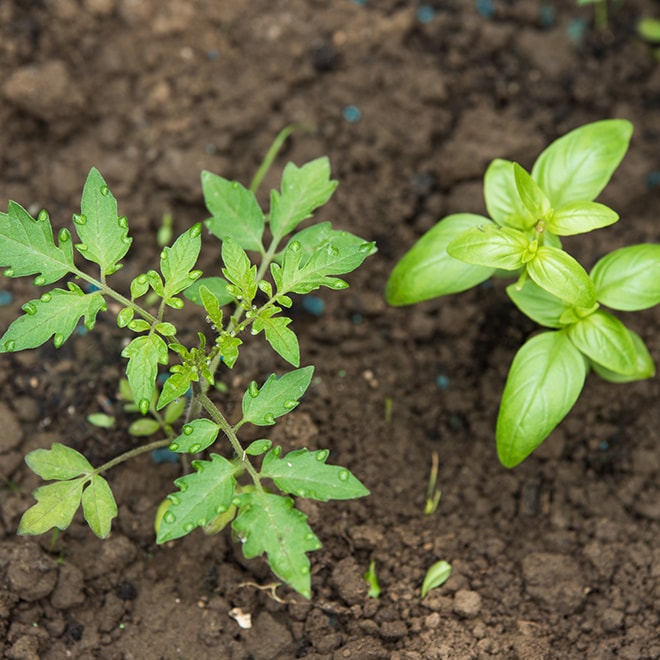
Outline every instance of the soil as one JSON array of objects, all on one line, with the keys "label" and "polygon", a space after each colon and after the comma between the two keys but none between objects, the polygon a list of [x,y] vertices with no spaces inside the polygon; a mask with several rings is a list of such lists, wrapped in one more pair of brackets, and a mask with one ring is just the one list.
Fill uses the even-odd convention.
[{"label": "soil", "polygon": [[[658,378],[618,387],[590,376],[577,406],[537,453],[511,472],[497,462],[493,435],[499,395],[515,348],[536,329],[508,303],[501,283],[405,309],[387,308],[383,288],[393,265],[422,233],[443,215],[458,211],[484,212],[480,179],[491,158],[510,157],[529,167],[545,144],[577,125],[608,117],[628,117],[636,126],[630,152],[601,199],[621,213],[620,223],[569,244],[588,266],[613,247],[659,239],[660,65],[633,30],[638,16],[659,14],[652,0],[628,0],[601,33],[591,28],[591,10],[569,0],[417,3],[403,0],[376,2],[169,0],[8,0],[0,4],[0,204],[13,198],[34,212],[47,208],[56,228],[70,225],[89,166],[101,169],[130,224],[135,246],[117,280],[121,285],[155,263],[155,232],[165,212],[172,213],[177,233],[205,217],[198,176],[202,168],[248,183],[276,132],[293,121],[316,128],[291,137],[263,187],[275,187],[285,161],[303,162],[327,153],[341,185],[320,217],[377,243],[380,252],[348,278],[352,288],[339,293],[321,291],[325,312],[317,317],[296,303],[294,325],[301,339],[303,364],[316,364],[316,380],[299,408],[274,428],[275,439],[286,447],[330,448],[332,462],[347,466],[369,487],[372,496],[355,502],[300,503],[325,546],[312,555],[313,597],[308,603],[285,587],[269,592],[273,578],[262,558],[246,561],[227,531],[209,538],[199,532],[159,548],[154,542],[153,513],[182,468],[143,456],[108,475],[121,511],[108,540],[99,541],[79,519],[59,537],[21,538],[14,533],[39,481],[22,463],[26,451],[63,441],[99,464],[136,444],[116,395],[123,335],[108,313],[92,333],[75,335],[58,352],[50,346],[0,359],[0,476],[0,656],[13,660],[44,658],[290,660],[489,658],[660,658],[660,415]],[[284,366],[257,340],[244,349],[242,371],[226,375],[230,418],[246,384]],[[3,330],[35,292],[29,282],[4,279],[0,326]],[[660,360],[660,308],[625,317]],[[450,580],[421,599],[420,587],[427,568],[442,558],[454,567]],[[423,513],[433,452],[439,455],[440,506],[433,515]],[[104,410],[118,415],[117,427],[109,431],[89,426],[86,415]],[[374,559],[383,594],[369,599],[363,574]],[[219,246],[210,238],[201,261],[206,271],[216,268]],[[242,628],[234,617],[238,610],[251,617],[251,628]],[[582,39],[575,38],[576,18],[584,18]]]}]

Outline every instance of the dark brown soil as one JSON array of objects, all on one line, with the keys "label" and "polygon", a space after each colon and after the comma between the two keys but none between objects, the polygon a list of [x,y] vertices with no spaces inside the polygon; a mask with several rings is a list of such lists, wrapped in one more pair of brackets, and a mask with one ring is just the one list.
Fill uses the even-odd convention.
[{"label": "dark brown soil", "polygon": [[[516,2],[496,0],[494,18],[483,17],[468,0],[440,1],[430,24],[418,20],[418,3],[402,0],[371,2],[176,0],[5,0],[0,6],[0,209],[12,198],[34,211],[47,207],[57,228],[69,224],[90,165],[100,168],[130,221],[135,245],[120,282],[151,266],[157,251],[153,234],[164,212],[173,212],[177,233],[205,217],[198,176],[202,167],[247,183],[278,130],[293,121],[315,126],[314,134],[296,133],[265,183],[275,186],[283,164],[328,154],[341,185],[322,217],[379,244],[379,252],[351,277],[349,291],[320,294],[327,304],[322,318],[299,311],[294,324],[302,340],[303,363],[317,364],[317,379],[300,408],[274,430],[280,444],[332,449],[331,460],[348,466],[372,491],[371,497],[350,503],[302,504],[325,547],[313,555],[313,599],[309,603],[282,587],[276,600],[258,587],[274,581],[263,559],[245,561],[227,532],[211,538],[199,532],[161,548],[154,544],[152,516],[180,469],[144,457],[109,474],[121,511],[109,540],[100,541],[79,521],[57,538],[19,539],[14,531],[38,481],[21,462],[26,451],[58,441],[80,449],[97,465],[134,444],[116,396],[122,335],[108,314],[94,332],[29,354],[4,355],[0,361],[0,477],[0,656],[10,659],[274,659],[599,658],[660,658],[660,451],[660,384],[655,380],[617,387],[589,377],[582,399],[539,452],[510,472],[497,463],[493,434],[499,394],[515,349],[535,328],[510,306],[500,284],[407,309],[387,309],[381,293],[395,261],[442,215],[456,211],[482,211],[481,176],[492,157],[509,157],[528,167],[545,144],[578,124],[609,117],[628,117],[636,130],[629,154],[602,198],[623,216],[616,226],[570,243],[585,264],[620,245],[659,240],[660,187],[651,185],[660,169],[660,66],[634,32],[636,18],[659,12],[652,0],[628,0],[603,34],[589,29],[579,46],[566,35],[572,19],[592,15],[569,0]],[[244,350],[243,372],[228,375],[230,416],[242,385],[282,367],[258,341]],[[660,308],[627,318],[660,360]],[[1,331],[33,294],[30,283],[4,279],[1,285],[15,300],[0,309]],[[442,499],[435,515],[422,514],[432,453],[439,453]],[[420,585],[428,567],[440,558],[451,562],[454,572],[446,584],[421,600]],[[105,402],[120,415],[119,429],[103,432],[84,421]],[[374,559],[383,595],[370,600],[362,575]],[[251,615],[252,628],[243,630],[228,613],[235,607]],[[202,264],[207,271],[217,263],[218,246],[210,240]],[[347,105],[360,108],[361,120],[350,123],[343,114]],[[552,26],[541,19],[553,9]]]}]

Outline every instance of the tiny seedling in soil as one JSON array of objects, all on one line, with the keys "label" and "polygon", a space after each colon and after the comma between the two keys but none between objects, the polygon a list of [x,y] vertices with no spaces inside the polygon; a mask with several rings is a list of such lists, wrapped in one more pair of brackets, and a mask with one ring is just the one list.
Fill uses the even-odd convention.
[{"label": "tiny seedling in soil", "polygon": [[448,580],[451,574],[451,566],[446,560],[441,560],[432,565],[428,570],[422,584],[421,593],[421,598],[423,599],[429,591],[442,585]]},{"label": "tiny seedling in soil", "polygon": [[[16,202],[9,202],[7,213],[0,213],[0,262],[7,277],[35,276],[34,285],[44,288],[66,278],[66,288],[52,288],[23,305],[24,314],[12,323],[0,339],[0,353],[36,348],[52,338],[57,349],[70,337],[82,317],[85,327],[92,331],[98,314],[107,312],[109,300],[120,304],[116,322],[132,336],[120,355],[127,360],[123,393],[144,417],[131,427],[132,436],[146,436],[162,428],[167,438],[144,444],[96,468],[79,452],[60,443],[30,452],[25,459],[30,469],[49,483],[33,491],[37,502],[23,514],[18,533],[38,535],[52,528],[67,529],[81,503],[84,518],[98,537],[107,537],[118,509],[104,472],[141,453],[164,447],[182,455],[195,455],[191,472],[175,480],[175,490],[158,510],[157,543],[166,543],[200,528],[214,533],[229,523],[247,558],[265,554],[273,572],[306,598],[311,597],[309,553],[322,545],[292,497],[323,501],[359,498],[369,492],[347,468],[328,464],[328,449],[297,449],[286,454],[266,438],[246,443],[239,438],[244,424],[267,427],[297,407],[312,380],[313,366],[300,366],[299,342],[284,311],[293,305],[292,294],[306,294],[323,286],[337,291],[349,286],[340,276],[355,270],[375,249],[375,245],[325,222],[298,227],[330,199],[338,183],[331,179],[328,158],[320,158],[298,167],[290,162],[283,171],[280,191],[271,191],[269,214],[262,212],[255,195],[256,182],[249,188],[206,171],[202,173],[202,189],[211,217],[204,223],[212,235],[221,241],[222,272],[205,278],[195,266],[202,246],[202,223],[192,226],[161,252],[158,266],[133,278],[127,295],[114,289],[109,282],[132,246],[127,218],[118,214],[117,202],[99,171],[92,169],[83,188],[80,213],[73,217],[77,253],[99,271],[95,274],[74,261],[74,237],[66,227],[59,230],[56,243],[48,213],[42,210],[35,219]],[[268,343],[294,370],[251,383],[244,393],[239,418],[231,423],[209,394],[219,369],[236,369],[245,332],[263,335]],[[204,308],[207,324],[199,328],[196,345],[182,345],[175,313],[184,306],[184,297]],[[159,390],[157,380],[160,365],[169,367],[169,375]],[[112,424],[111,418],[92,418],[100,426]],[[264,162],[268,168],[276,153],[271,149]],[[185,419],[177,434],[172,428],[185,413]],[[152,297],[157,304],[140,303]]]},{"label": "tiny seedling in soil", "polygon": [[367,582],[369,586],[368,597],[373,598],[379,598],[381,594],[381,589],[376,570],[376,564],[375,560],[371,560],[367,571],[363,577]]},{"label": "tiny seedling in soil", "polygon": [[639,244],[614,250],[600,259],[589,272],[561,247],[560,237],[586,233],[615,223],[620,217],[612,209],[593,200],[599,195],[626,153],[633,130],[629,121],[613,119],[587,124],[557,139],[540,154],[530,173],[516,163],[498,158],[489,165],[484,178],[485,203],[491,218],[469,213],[449,215],[427,232],[397,264],[388,281],[385,295],[392,305],[404,305],[467,290],[495,275],[517,277],[505,291],[521,312],[547,329],[527,340],[514,357],[503,392],[496,427],[497,452],[503,465],[510,468],[520,463],[539,446],[576,403],[590,369],[609,382],[622,383],[653,377],[656,367],[641,337],[605,308],[627,312],[650,308],[660,303],[660,244]]}]

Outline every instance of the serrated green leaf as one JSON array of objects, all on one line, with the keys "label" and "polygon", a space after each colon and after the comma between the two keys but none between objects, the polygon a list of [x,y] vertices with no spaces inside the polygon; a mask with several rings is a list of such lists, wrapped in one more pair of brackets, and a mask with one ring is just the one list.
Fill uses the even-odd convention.
[{"label": "serrated green leaf", "polygon": [[196,304],[204,306],[201,295],[201,287],[204,286],[217,300],[218,306],[223,306],[235,301],[234,296],[229,293],[226,288],[228,283],[224,278],[212,276],[213,277],[201,278],[185,290],[183,295]]},{"label": "serrated green leaf", "polygon": [[555,211],[546,223],[546,229],[554,234],[561,236],[567,236],[585,233],[614,224],[619,218],[618,214],[608,207],[602,204],[594,202],[575,202],[563,206]]},{"label": "serrated green leaf", "polygon": [[126,372],[133,399],[143,415],[147,412],[156,388],[155,380],[158,374],[158,364],[166,365],[168,361],[168,352],[166,343],[157,334],[136,337],[123,349],[121,356],[129,359]]},{"label": "serrated green leaf", "polygon": [[180,453],[198,453],[206,449],[214,443],[218,435],[220,429],[219,425],[206,418],[202,418],[191,421],[183,426],[182,433],[173,440],[169,447],[169,450]]},{"label": "serrated green leaf", "polygon": [[25,462],[33,472],[45,480],[69,480],[79,476],[93,472],[93,468],[86,458],[79,452],[67,446],[55,442],[50,449],[37,449],[29,452],[25,458]]},{"label": "serrated green leaf", "polygon": [[244,249],[263,252],[262,238],[265,225],[264,215],[253,192],[247,189],[240,183],[230,181],[204,170],[201,175],[203,193],[207,208],[213,217],[206,220],[205,224],[211,233],[223,241],[229,237]]},{"label": "serrated green leaf", "polygon": [[21,535],[39,535],[54,527],[63,530],[69,526],[80,504],[83,486],[87,480],[86,476],[74,480],[60,481],[37,488],[32,494],[38,503],[28,509],[22,516],[17,533]]},{"label": "serrated green leaf", "polygon": [[291,322],[291,319],[287,317],[274,317],[269,313],[270,311],[277,312],[279,308],[274,309],[270,308],[267,313],[262,314],[256,318],[253,323],[253,330],[256,335],[263,330],[267,341],[278,354],[293,366],[298,367],[300,363],[300,353],[298,340],[296,335],[292,330],[287,327]]},{"label": "serrated green leaf", "polygon": [[532,176],[547,196],[552,206],[556,209],[573,202],[584,202],[594,200],[604,188],[626,153],[633,131],[633,125],[628,120],[612,119],[587,124],[568,133],[554,141],[540,154],[532,169]]},{"label": "serrated green leaf", "polygon": [[502,397],[496,428],[497,450],[500,461],[505,467],[512,468],[521,462],[537,448],[573,407],[583,387],[587,371],[587,364],[585,358],[569,339],[565,330],[544,332],[527,341],[518,351],[511,365]]},{"label": "serrated green leaf", "polygon": [[645,309],[660,304],[660,244],[639,244],[615,250],[598,261],[590,273],[595,286],[597,299],[605,305],[614,309],[625,311],[633,311]]},{"label": "serrated green leaf", "polygon": [[532,217],[537,220],[546,217],[549,213],[551,209],[549,201],[544,193],[528,172],[517,163],[513,162],[513,167],[514,179],[518,195],[523,205]]},{"label": "serrated green leaf", "polygon": [[629,331],[623,323],[611,314],[603,310],[599,310],[567,328],[568,334],[575,346],[592,360],[609,370],[625,376],[629,376],[635,373],[637,368],[637,352]]},{"label": "serrated green leaf", "polygon": [[300,245],[301,257],[301,263],[305,264],[314,253],[323,248],[332,245],[341,250],[349,248],[359,249],[366,244],[372,245],[372,250],[367,256],[374,254],[377,250],[373,243],[369,243],[360,237],[343,230],[335,230],[330,222],[321,222],[323,223],[314,224],[294,234],[289,241],[288,245],[295,241]]},{"label": "serrated green leaf", "polygon": [[481,225],[470,228],[460,234],[447,245],[447,253],[452,257],[468,263],[493,269],[502,269],[510,271],[515,271],[523,266],[523,258],[529,248],[530,242],[526,235],[519,230],[507,226],[499,227],[492,222],[488,221]]},{"label": "serrated green leaf", "polygon": [[488,279],[493,273],[495,269],[468,264],[447,254],[447,245],[468,229],[491,222],[483,216],[465,213],[447,216],[424,234],[396,265],[386,284],[385,296],[388,303],[395,306],[408,305],[441,296],[461,292],[473,287]]},{"label": "serrated green leaf", "polygon": [[229,285],[228,291],[236,300],[240,300],[246,305],[250,305],[255,296],[257,291],[257,285],[256,278],[257,270],[256,265],[252,265],[251,261],[243,248],[236,242],[231,239],[226,239],[222,245],[222,257],[224,265],[222,271],[226,278],[234,285],[235,293]]},{"label": "serrated green leaf", "polygon": [[288,413],[298,405],[300,399],[309,386],[314,370],[314,366],[307,366],[284,374],[278,378],[275,374],[271,374],[259,390],[254,381],[244,394],[242,404],[243,422],[247,422],[260,426],[266,426],[274,424],[276,418]]},{"label": "serrated green leaf", "polygon": [[224,333],[216,338],[216,343],[221,352],[222,362],[230,369],[234,366],[239,354],[239,347],[244,342],[238,337]]},{"label": "serrated green leaf", "polygon": [[102,539],[106,538],[109,534],[111,530],[112,520],[117,516],[118,511],[115,499],[108,483],[104,478],[98,475],[94,475],[90,483],[84,490],[82,494],[82,499],[83,515],[89,526],[96,536]]},{"label": "serrated green leaf", "polygon": [[189,364],[177,365],[177,371],[171,373],[163,385],[161,392],[156,405],[156,409],[160,410],[176,399],[185,395],[188,391],[192,382],[199,382],[199,373]]},{"label": "serrated green leaf", "polygon": [[318,550],[322,545],[307,523],[307,516],[293,507],[293,499],[259,491],[241,494],[238,515],[231,525],[241,540],[244,556],[249,559],[265,553],[272,571],[308,600],[311,596],[310,565],[306,552]]},{"label": "serrated green leaf", "polygon": [[330,179],[330,164],[327,157],[321,157],[310,162],[299,168],[293,163],[288,163],[284,169],[281,184],[281,193],[275,190],[271,191],[270,221],[271,231],[276,239],[280,239],[292,231],[304,220],[310,217],[315,209],[325,204],[329,200],[337,186],[337,181]]},{"label": "serrated green leaf", "polygon": [[533,227],[537,220],[524,205],[519,195],[514,174],[514,163],[508,160],[496,159],[487,168],[484,178],[484,194],[486,207],[491,218],[499,225],[503,225],[524,231]]},{"label": "serrated green leaf", "polygon": [[5,267],[4,275],[11,277],[19,277],[39,274],[34,282],[40,285],[51,284],[74,270],[73,249],[70,234],[64,229],[59,235],[59,244],[55,245],[52,227],[47,213],[41,212],[36,220],[17,203],[10,201],[8,207],[8,214],[0,213],[0,267]]},{"label": "serrated green leaf", "polygon": [[84,317],[84,324],[89,329],[93,328],[98,312],[107,308],[101,292],[86,294],[74,283],[68,283],[69,290],[55,289],[42,295],[40,299],[31,300],[22,307],[26,313],[14,321],[0,339],[0,352],[11,352],[40,346],[54,335],[54,343],[57,349],[71,336],[81,317]]},{"label": "serrated green leaf", "polygon": [[201,224],[197,223],[187,231],[180,235],[171,247],[164,247],[161,253],[160,266],[164,279],[163,297],[166,301],[187,288],[201,276],[201,271],[193,269],[197,261],[201,248]]},{"label": "serrated green leaf", "polygon": [[518,283],[510,284],[506,289],[508,295],[521,312],[540,325],[551,328],[562,328],[561,316],[572,306],[538,286],[531,280],[527,279],[522,288],[518,289]]},{"label": "serrated green leaf", "polygon": [[591,366],[596,374],[605,380],[615,383],[623,383],[650,378],[655,375],[655,364],[642,338],[635,332],[627,328],[631,338],[635,351],[635,371],[629,375],[625,375],[612,371],[591,360]]},{"label": "serrated green leaf", "polygon": [[157,420],[150,418],[141,418],[131,423],[128,429],[129,434],[136,437],[143,437],[151,435],[157,432],[162,428]]},{"label": "serrated green leaf", "polygon": [[161,544],[186,535],[198,527],[203,526],[230,508],[234,494],[236,483],[234,475],[236,469],[229,460],[212,453],[209,461],[192,461],[195,472],[175,480],[175,484],[179,489],[176,493],[168,495],[171,505],[163,515],[157,536],[157,543]]},{"label": "serrated green leaf", "polygon": [[340,466],[326,464],[329,452],[325,450],[310,451],[306,449],[293,450],[281,458],[281,447],[275,447],[264,458],[261,472],[263,476],[270,477],[281,491],[298,496],[322,501],[354,499],[365,496],[370,493],[359,480],[348,470]]},{"label": "serrated green leaf", "polygon": [[107,276],[117,271],[122,265],[118,263],[127,253],[132,241],[128,236],[128,223],[125,217],[118,218],[117,202],[97,168],[92,168],[89,173],[83,190],[81,204],[81,214],[74,217],[74,226],[82,243],[76,246],[84,258],[99,265],[102,273]]},{"label": "serrated green leaf", "polygon": [[164,411],[163,416],[165,423],[170,425],[177,421],[185,411],[188,404],[187,400],[184,398],[169,403]]},{"label": "serrated green leaf", "polygon": [[276,284],[278,295],[292,292],[305,294],[324,286],[336,290],[344,289],[348,286],[346,282],[334,276],[349,273],[359,266],[369,255],[373,254],[374,244],[367,242],[357,245],[353,244],[337,246],[329,243],[323,244],[307,258],[302,249],[301,244],[297,241],[291,241],[284,252],[281,265],[275,263],[271,264],[271,273]]},{"label": "serrated green leaf", "polygon": [[596,303],[595,290],[593,283],[584,269],[576,260],[567,253],[560,249],[548,246],[540,246],[537,251],[535,257],[527,263],[527,271],[531,279],[539,286],[572,306],[586,308],[590,308]]}]

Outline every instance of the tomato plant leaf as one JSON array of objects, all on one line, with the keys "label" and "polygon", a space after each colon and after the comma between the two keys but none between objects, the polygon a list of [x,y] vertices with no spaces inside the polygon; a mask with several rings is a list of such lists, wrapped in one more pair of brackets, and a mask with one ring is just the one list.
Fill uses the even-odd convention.
[{"label": "tomato plant leaf", "polygon": [[156,409],[159,411],[178,398],[187,394],[192,382],[199,382],[199,373],[191,364],[186,363],[172,367],[172,371],[163,385],[160,395],[157,400]]},{"label": "tomato plant leaf", "polygon": [[624,311],[633,311],[645,309],[660,304],[660,244],[639,244],[614,250],[598,261],[591,272],[591,277],[594,282],[598,300],[609,307]]},{"label": "tomato plant leaf", "polygon": [[242,400],[243,422],[248,422],[260,426],[267,426],[275,423],[275,419],[289,412],[299,404],[299,400],[308,388],[314,371],[314,366],[307,366],[284,374],[278,377],[274,374],[270,375],[259,390],[255,382],[251,383]]},{"label": "tomato plant leaf", "polygon": [[325,464],[330,451],[326,450],[310,451],[306,449],[294,450],[281,457],[281,447],[275,447],[268,452],[264,458],[261,471],[264,476],[270,477],[281,491],[298,496],[323,501],[353,499],[365,496],[370,493],[359,480],[348,470],[340,466]]},{"label": "tomato plant leaf", "polygon": [[233,240],[228,238],[223,241],[222,248],[222,258],[225,266],[222,271],[225,276],[232,284],[227,290],[235,299],[240,301],[246,305],[250,305],[256,294],[257,290],[257,285],[256,278],[257,270],[256,266],[252,264],[248,256],[244,250],[238,243]]},{"label": "tomato plant leaf", "polygon": [[[202,275],[201,271],[193,269],[197,261],[201,248],[201,224],[197,223],[178,237],[172,246],[163,248],[160,257],[160,268],[164,278],[164,286],[162,297],[166,303],[171,303],[174,296],[187,288]],[[173,307],[181,307],[174,303]]]},{"label": "tomato plant leaf", "polygon": [[84,258],[99,265],[103,275],[110,275],[121,268],[120,260],[125,256],[132,242],[128,234],[128,223],[125,217],[118,217],[117,202],[97,168],[91,168],[83,190],[81,202],[81,214],[73,217],[76,232],[82,243],[75,245]]},{"label": "tomato plant leaf", "polygon": [[220,429],[219,425],[206,418],[199,418],[191,421],[183,426],[181,434],[175,438],[169,446],[169,450],[180,453],[198,453],[204,450],[213,444],[217,438]]},{"label": "tomato plant leaf", "polygon": [[287,326],[291,323],[291,319],[287,317],[273,317],[271,313],[276,313],[280,308],[271,308],[254,319],[253,331],[256,335],[263,330],[267,341],[278,354],[293,366],[298,367],[300,363],[300,353],[298,340],[296,334]]},{"label": "tomato plant leaf", "polygon": [[[235,297],[227,291],[228,281],[222,277],[213,276],[209,277],[202,277],[184,291],[183,295],[196,304],[205,306],[201,294],[201,287],[203,287],[216,298],[218,304],[213,307],[221,307],[235,301]],[[216,324],[219,329],[222,325]]]},{"label": "tomato plant leaf", "polygon": [[633,131],[632,125],[628,120],[612,119],[590,123],[575,129],[554,141],[540,154],[532,169],[532,176],[547,196],[552,206],[556,209],[573,202],[593,201],[607,184],[626,153]]},{"label": "tomato plant leaf", "polygon": [[269,564],[274,573],[307,599],[311,597],[310,563],[305,553],[320,549],[322,545],[307,523],[307,516],[293,507],[293,502],[291,498],[254,490],[256,491],[240,494],[239,512],[231,527],[241,539],[244,556],[249,559],[265,553]]},{"label": "tomato plant leaf", "polygon": [[37,449],[29,452],[25,458],[25,462],[31,470],[45,480],[67,480],[93,472],[93,468],[86,458],[79,452],[69,447],[59,443],[53,443],[50,449]]},{"label": "tomato plant leaf", "polygon": [[157,543],[161,544],[186,535],[198,527],[203,526],[230,508],[236,484],[234,464],[217,454],[211,454],[210,459],[191,462],[195,472],[175,480],[174,484],[180,489],[175,493],[168,495],[171,505],[162,518],[157,535]]},{"label": "tomato plant leaf", "polygon": [[515,467],[537,448],[572,408],[582,390],[587,371],[586,359],[570,340],[565,330],[543,332],[527,341],[518,351],[511,365],[503,393],[496,426],[497,453],[501,462],[507,468]]},{"label": "tomato plant leaf", "polygon": [[58,235],[58,245],[55,245],[51,223],[48,214],[43,210],[35,220],[20,204],[10,201],[7,213],[0,213],[0,267],[7,267],[3,274],[8,277],[19,277],[38,274],[34,281],[39,286],[53,283],[74,270],[73,251],[70,232],[63,228]]},{"label": "tomato plant leaf", "polygon": [[69,290],[55,289],[23,305],[24,314],[10,324],[9,328],[0,339],[0,352],[8,352],[34,348],[43,344],[52,336],[55,347],[59,348],[73,333],[81,317],[84,317],[84,326],[91,330],[94,326],[98,312],[106,309],[106,303],[100,292],[85,294],[75,283],[68,283]]},{"label": "tomato plant leaf", "polygon": [[83,487],[88,478],[81,477],[76,479],[64,481],[58,481],[38,488],[32,493],[37,503],[28,509],[22,516],[17,532],[21,535],[39,535],[54,527],[63,530],[69,527],[75,513],[80,505]]},{"label": "tomato plant leaf", "polygon": [[158,364],[166,365],[168,361],[168,352],[166,343],[155,332],[148,335],[136,337],[123,349],[121,355],[129,360],[126,370],[127,377],[134,400],[140,411],[144,415],[148,412],[150,403],[156,388],[155,380],[158,374]]},{"label": "tomato plant leaf", "polygon": [[222,241],[229,238],[246,250],[251,250],[263,253],[262,239],[265,225],[264,215],[253,192],[247,189],[238,182],[228,180],[204,170],[201,176],[203,193],[207,209],[213,216],[204,222],[210,232]]},{"label": "tomato plant leaf", "polygon": [[115,499],[108,483],[104,478],[98,475],[94,475],[89,484],[84,490],[82,494],[82,505],[84,518],[96,536],[102,539],[106,538],[110,534],[112,521],[117,516],[118,511]]},{"label": "tomato plant leaf", "polygon": [[293,162],[286,165],[283,172],[281,184],[281,192],[271,190],[270,209],[270,227],[274,237],[280,239],[292,231],[304,220],[310,217],[315,209],[325,204],[329,200],[337,186],[337,181],[330,179],[330,164],[327,157],[320,157],[298,168]]}]

